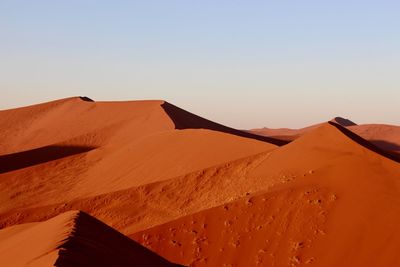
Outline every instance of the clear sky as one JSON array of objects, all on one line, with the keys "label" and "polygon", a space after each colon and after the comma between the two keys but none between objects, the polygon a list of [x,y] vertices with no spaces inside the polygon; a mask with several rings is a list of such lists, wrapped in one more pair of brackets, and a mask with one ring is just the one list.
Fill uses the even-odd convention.
[{"label": "clear sky", "polygon": [[31,1],[0,0],[0,109],[8,108],[78,95],[86,95],[96,100],[164,99],[187,110],[236,128],[273,127],[300,127],[342,116],[359,123],[381,122],[400,125],[400,1],[369,0],[304,1],[206,0],[197,1],[153,0],[134,1],[66,0]]}]

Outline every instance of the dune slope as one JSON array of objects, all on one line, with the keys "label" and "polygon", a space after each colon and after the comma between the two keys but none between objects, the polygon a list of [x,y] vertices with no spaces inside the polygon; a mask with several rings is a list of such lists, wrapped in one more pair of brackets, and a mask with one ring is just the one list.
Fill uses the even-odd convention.
[{"label": "dune slope", "polygon": [[1,266],[38,266],[42,267],[49,266],[141,266],[179,266],[169,262],[92,217],[80,211],[71,211],[59,215],[47,221],[38,223],[33,223],[26,225],[18,225],[13,227],[0,230],[0,262]]},{"label": "dune slope", "polygon": [[[400,222],[400,158],[379,147],[379,143],[366,140],[354,133],[353,127],[360,127],[371,141],[377,134],[339,118],[304,131],[297,139],[283,146],[272,139],[261,139],[212,122],[180,109],[164,101],[104,102],[91,102],[78,97],[0,113],[1,134],[10,140],[10,144],[1,145],[0,164],[0,227],[16,226],[0,230],[0,252],[12,260],[17,252],[17,247],[27,250],[23,245],[43,237],[44,241],[20,259],[23,263],[35,258],[41,266],[54,262],[61,264],[83,262],[85,266],[90,266],[93,253],[128,261],[134,260],[125,255],[150,255],[145,262],[166,262],[159,255],[169,261],[192,266],[353,266],[398,266],[397,249],[400,245],[400,235],[396,227]],[[109,243],[105,240],[114,240],[114,231],[84,213],[69,210],[82,210],[132,238],[155,253],[153,254],[122,236]],[[379,134],[394,138],[398,135],[393,130],[378,130]],[[90,244],[108,244],[90,247],[84,240],[91,240]],[[41,234],[44,228],[53,230]]]},{"label": "dune slope", "polygon": [[[2,140],[8,140],[1,145],[3,153],[0,157],[0,201],[0,212],[22,207],[41,206],[72,201],[81,198],[109,193],[170,179],[244,157],[275,149],[276,145],[266,142],[240,136],[235,132],[231,134],[227,132],[233,129],[211,122],[175,107],[172,115],[186,118],[185,127],[180,126],[181,130],[176,129],[174,122],[179,120],[169,116],[164,110],[165,101],[97,102],[84,101],[80,98],[71,98],[22,108],[0,112],[0,119]],[[218,126],[225,131],[218,131]]]},{"label": "dune slope", "polygon": [[[400,154],[400,126],[380,124],[370,124],[358,125],[351,121],[340,117],[336,117],[330,121],[347,128],[363,138],[369,141],[378,147],[392,153]],[[295,129],[283,128],[279,129],[267,128],[253,129],[247,132],[282,140],[289,142],[298,138],[302,135],[322,125],[323,124],[317,124],[311,126],[299,129]]]},{"label": "dune slope", "polygon": [[[399,163],[373,151],[362,143],[362,139],[351,139],[337,125],[325,124],[288,145],[272,152],[247,174],[247,179],[255,193],[249,195],[247,199],[240,200],[194,214],[132,235],[133,238],[169,259],[173,259],[181,263],[199,266],[245,266],[245,262],[253,262],[252,266],[305,266],[311,263],[315,266],[395,266],[400,263],[394,249],[400,245],[400,236],[395,226],[400,222],[400,167]],[[265,180],[280,180],[264,194],[260,194],[266,184]],[[365,255],[374,255],[373,260]]]}]

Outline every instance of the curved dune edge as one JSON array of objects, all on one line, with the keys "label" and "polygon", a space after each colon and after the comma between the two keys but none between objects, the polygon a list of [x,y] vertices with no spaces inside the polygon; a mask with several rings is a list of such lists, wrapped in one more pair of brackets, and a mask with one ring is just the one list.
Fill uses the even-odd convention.
[{"label": "curved dune edge", "polygon": [[[400,126],[380,124],[366,124],[358,125],[349,120],[338,117],[330,121],[346,128],[363,138],[367,140],[379,148],[392,153],[400,154]],[[308,132],[313,130],[322,125],[323,124],[318,124],[299,129],[295,129],[283,128],[279,129],[267,128],[254,129],[247,131],[251,133],[283,140],[289,142],[298,138]]]},{"label": "curved dune edge", "polygon": [[83,212],[79,211],[70,211],[43,222],[24,225],[20,225],[0,230],[0,266],[36,266],[40,267],[51,266],[147,266],[182,266],[171,263],[99,221]]}]

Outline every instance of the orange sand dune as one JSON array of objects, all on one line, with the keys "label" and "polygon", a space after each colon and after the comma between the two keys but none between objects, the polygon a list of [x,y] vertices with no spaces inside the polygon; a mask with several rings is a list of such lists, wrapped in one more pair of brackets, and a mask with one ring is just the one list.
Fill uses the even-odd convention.
[{"label": "orange sand dune", "polygon": [[[273,152],[246,176],[254,190],[261,190],[266,179],[282,179],[269,192],[198,213],[133,235],[140,242],[169,259],[182,263],[198,266],[245,266],[245,261],[254,262],[249,266],[307,266],[311,263],[315,266],[397,266],[400,262],[395,251],[400,244],[400,235],[396,228],[400,220],[400,164],[370,150],[361,138],[351,139],[340,126],[326,124],[321,127],[305,135],[292,143]],[[374,255],[373,259],[365,255]]]},{"label": "orange sand dune", "polygon": [[[400,157],[383,149],[382,143],[375,141],[399,138],[395,129],[381,126],[372,132],[371,127],[357,126],[346,120],[338,118],[333,122],[321,124],[310,128],[288,145],[270,138],[258,137],[206,120],[163,101],[93,102],[80,98],[71,98],[33,106],[0,112],[0,135],[10,142],[0,142],[0,227],[16,226],[0,231],[0,247],[15,238],[53,220],[72,222],[77,217],[91,218],[83,213],[64,213],[73,210],[82,210],[141,243],[155,252],[147,261],[161,256],[172,262],[195,266],[398,266],[397,249],[400,245],[397,225],[400,221]],[[45,260],[55,260],[57,255],[54,243],[63,231],[50,230],[51,242],[45,243],[47,249],[29,250],[21,244],[20,250],[8,250],[10,254],[27,250],[21,261],[52,251]],[[100,238],[105,234],[101,228],[81,227],[81,234]],[[105,247],[105,251],[94,253],[114,256],[112,247]],[[357,135],[353,128],[359,129],[361,135],[373,141],[369,142]],[[53,229],[67,229],[51,223]],[[122,250],[126,245],[114,245]],[[103,241],[94,239],[99,244]]]},{"label": "orange sand dune", "polygon": [[[315,129],[323,125],[323,123],[320,123],[306,127],[298,129],[282,128],[276,128],[278,129],[263,127],[265,128],[253,129],[252,129],[247,132],[258,134],[262,136],[266,136],[270,137],[274,136],[274,138],[283,140],[288,141],[292,141],[296,139],[305,133]],[[357,125],[355,123],[347,119],[345,119],[340,117],[336,117],[331,120],[331,121],[345,127]]]},{"label": "orange sand dune", "polygon": [[0,181],[0,198],[3,204],[0,210],[15,208],[66,202],[78,198],[103,194],[149,183],[176,177],[211,166],[221,164],[227,161],[274,149],[275,146],[262,142],[207,130],[184,130],[180,131],[165,132],[146,137],[125,147],[93,150],[88,153],[82,153],[2,174]]},{"label": "orange sand dune", "polygon": [[[397,253],[385,255],[386,248],[397,247],[400,243],[400,239],[394,234],[399,220],[400,205],[398,199],[400,187],[398,176],[400,172],[400,164],[381,155],[364,146],[362,139],[351,138],[335,125],[326,124],[295,141],[279,149],[256,156],[229,164],[223,167],[203,171],[181,179],[175,179],[139,189],[143,192],[136,196],[130,191],[99,200],[93,211],[100,210],[110,204],[116,211],[107,220],[124,221],[124,203],[134,198],[136,203],[130,202],[132,212],[141,214],[133,224],[139,224],[153,213],[164,208],[169,198],[171,208],[193,211],[192,202],[197,203],[208,202],[217,204],[209,211],[199,211],[195,214],[179,219],[185,212],[179,213],[177,221],[166,222],[166,226],[158,226],[131,236],[168,259],[182,264],[195,263],[195,266],[216,266],[220,263],[235,266],[244,266],[241,262],[251,259],[255,265],[269,262],[273,266],[306,266],[312,262],[316,266],[397,266]],[[235,226],[231,237],[225,225],[225,220],[233,220]],[[185,228],[193,218],[200,222],[194,230],[199,234],[190,233],[192,226]],[[383,257],[374,257],[372,265],[366,264],[371,260],[364,257],[373,252]],[[222,259],[213,248],[230,250]],[[178,229],[175,237],[183,239],[171,239],[170,231],[164,227]],[[228,244],[213,236],[224,230],[224,240],[229,240]],[[232,213],[218,215],[218,211],[225,210],[224,201]],[[269,223],[275,226],[263,230],[262,234],[256,229]],[[254,196],[255,210],[249,209],[249,199]],[[144,233],[154,237],[158,241],[141,239]],[[271,199],[271,206],[262,204],[262,198]],[[274,240],[271,246],[265,245],[262,240]],[[205,223],[211,232],[200,231]],[[85,202],[87,206],[95,204],[96,199]],[[241,258],[237,256],[236,249],[243,251]],[[362,245],[359,250],[353,251],[353,246],[360,246],[360,241]],[[183,242],[191,238],[200,242]],[[253,247],[248,244],[249,240],[254,240]],[[140,206],[139,202],[152,204]],[[246,244],[244,251],[239,244]],[[272,223],[269,216],[277,219]],[[173,217],[167,212],[164,217]],[[296,251],[297,246],[305,247]],[[52,210],[53,206],[44,209]],[[264,256],[258,256],[259,251]]]},{"label": "orange sand dune", "polygon": [[0,266],[36,266],[40,267],[51,266],[152,266],[180,266],[169,262],[92,217],[82,212],[76,211],[70,211],[43,222],[18,225],[8,228],[0,230]]},{"label": "orange sand dune", "polygon": [[[79,97],[64,100],[28,107],[27,110],[40,109],[39,118],[30,123],[28,129],[12,137],[5,135],[16,150],[21,150],[21,143],[34,149],[0,155],[0,200],[4,203],[0,207],[0,212],[14,208],[35,206],[66,202],[80,198],[108,193],[180,176],[209,167],[277,148],[274,144],[240,136],[234,131],[230,134],[227,127],[220,126],[223,131],[217,131],[219,125],[168,105],[168,115],[161,106],[167,104],[162,101],[102,102],[98,103],[82,101]],[[11,119],[18,119],[18,114],[26,114],[26,110],[23,108],[4,112],[11,115],[4,116],[3,125],[7,118],[10,130],[12,126]],[[187,119],[186,125],[179,128],[194,127],[177,131],[169,114],[174,114],[179,124],[182,117]],[[217,130],[195,128],[200,126],[209,127]],[[32,134],[36,137],[22,141]],[[67,116],[60,116],[65,112]]]},{"label": "orange sand dune", "polygon": [[[298,129],[282,128],[276,128],[278,129],[263,127],[265,128],[253,129],[249,131],[252,132],[262,135],[269,136],[285,136],[292,140],[307,132],[315,129],[323,125],[323,123],[320,123],[306,127]],[[345,127],[357,125],[355,123],[347,119],[345,119],[340,117],[336,117],[331,120],[330,121]]]},{"label": "orange sand dune", "polygon": [[[389,125],[379,124],[370,124],[358,125],[346,119],[338,117],[331,120],[331,121],[348,128],[355,133],[368,140],[377,146],[385,150],[395,153],[400,153],[400,126]],[[291,129],[287,128],[275,129],[267,128],[253,129],[248,132],[252,133],[270,137],[287,141],[292,141],[296,139],[305,133],[317,128],[323,124],[317,124],[311,126],[299,129]]]},{"label": "orange sand dune", "polygon": [[384,149],[390,151],[397,153],[400,153],[400,126],[389,125],[379,124],[367,124],[354,126],[349,127],[350,130],[368,140],[375,145]]},{"label": "orange sand dune", "polygon": [[[163,180],[179,176],[211,166],[248,156],[258,153],[271,150],[277,147],[268,143],[240,137],[215,131],[200,129],[188,129],[177,131],[166,131],[150,135],[128,144],[121,148],[115,148],[108,150],[106,156],[100,155],[101,158],[86,174],[88,178],[81,181],[77,190],[82,191],[82,195],[91,195],[124,189],[134,186]],[[97,156],[97,151],[93,151],[93,157]],[[102,176],[107,178],[103,180],[98,178]],[[113,166],[112,170],[109,166]]]},{"label": "orange sand dune", "polygon": [[[84,210],[122,232],[128,234],[184,216],[204,209],[214,207],[244,196],[255,190],[252,181],[248,181],[247,174],[265,159],[271,153],[266,152],[219,165],[163,181],[90,197],[76,198],[63,202],[43,206],[37,205],[29,207],[23,205],[23,203],[17,205],[20,199],[32,201],[18,196],[3,204],[4,212],[0,214],[0,226],[4,227],[20,223],[39,221],[53,217],[59,213],[74,209]],[[281,183],[280,179],[263,179],[261,188],[266,188],[277,183]],[[31,195],[31,199],[42,200],[39,195]],[[46,195],[46,190],[41,193]]]},{"label": "orange sand dune", "polygon": [[174,124],[160,107],[163,101],[104,102],[95,102],[85,101],[78,97],[75,97],[21,108],[0,111],[0,134],[2,138],[0,154],[7,154],[29,150],[78,138],[74,143],[81,145],[99,146],[114,142],[122,144],[127,140],[131,140],[149,133],[163,130],[174,129]]},{"label": "orange sand dune", "polygon": [[0,154],[8,154],[28,150],[62,142],[70,141],[75,144],[93,146],[116,145],[120,146],[137,138],[156,132],[177,129],[207,129],[260,140],[279,145],[284,145],[281,141],[237,130],[212,122],[190,113],[164,101],[136,101],[114,102],[95,102],[82,97],[74,97],[21,108],[0,111],[0,135],[2,139],[0,143]]},{"label": "orange sand dune", "polygon": [[172,260],[192,266],[295,266],[314,263],[316,256],[313,252],[316,241],[323,239],[326,229],[327,215],[331,210],[337,197],[326,189],[310,186],[292,187],[246,197],[237,201],[190,215],[154,228],[133,234],[131,237],[149,248]]}]

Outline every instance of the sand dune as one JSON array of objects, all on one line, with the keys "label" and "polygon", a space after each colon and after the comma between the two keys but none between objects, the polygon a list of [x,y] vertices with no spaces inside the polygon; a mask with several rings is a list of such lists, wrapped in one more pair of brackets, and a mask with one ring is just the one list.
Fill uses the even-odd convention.
[{"label": "sand dune", "polygon": [[[14,208],[63,203],[79,198],[104,194],[154,182],[170,179],[209,167],[277,148],[274,144],[223,132],[207,129],[195,129],[202,123],[217,125],[194,115],[192,119],[186,117],[191,113],[176,113],[188,119],[186,128],[193,124],[193,129],[176,130],[172,120],[161,106],[164,101],[100,102],[86,102],[77,97],[26,108],[32,112],[38,112],[40,117],[26,126],[27,130],[11,138],[6,132],[4,140],[9,140],[17,151],[28,146],[35,149],[0,155],[0,173],[3,173],[0,182],[0,199],[3,203],[0,212]],[[26,110],[23,108],[4,112],[3,125],[10,125],[9,130],[11,131],[12,120],[18,120],[18,114],[26,114]],[[30,134],[37,138],[29,139]],[[66,116],[60,115],[66,112]]]},{"label": "sand dune", "polygon": [[[7,261],[19,267],[31,260],[32,266],[51,266],[55,261],[61,266],[100,264],[122,266],[141,259],[140,266],[170,266],[167,261],[193,266],[399,266],[397,255],[400,240],[397,225],[400,221],[400,157],[394,153],[399,135],[396,127],[381,125],[355,125],[351,121],[340,118],[300,130],[296,139],[288,144],[272,138],[257,137],[204,119],[163,101],[95,102],[80,97],[61,100],[12,110],[0,111],[0,134],[3,138],[0,145],[0,228],[0,263]],[[127,235],[152,251],[147,250],[117,232]],[[106,223],[109,227],[84,213],[85,212]],[[28,247],[31,243],[38,244],[33,250]],[[104,255],[100,261],[92,255]],[[87,246],[86,239],[97,246]],[[15,258],[23,250],[23,257]]]},{"label": "sand dune", "polygon": [[0,134],[3,138],[0,144],[0,154],[9,154],[41,147],[53,144],[70,141],[75,144],[96,146],[113,145],[121,145],[125,143],[152,133],[168,130],[179,129],[207,129],[260,140],[279,145],[284,145],[281,141],[266,137],[262,137],[230,128],[207,120],[172,105],[164,101],[136,101],[114,102],[102,102],[88,101],[81,97],[74,97],[21,108],[0,111]]},{"label": "sand dune", "polygon": [[0,230],[0,266],[36,266],[40,267],[51,266],[170,266],[180,266],[169,262],[92,217],[80,211],[70,211],[43,222],[18,225],[8,228]]},{"label": "sand dune", "polygon": [[[396,162],[372,151],[355,140],[350,138],[334,125],[326,124],[293,142],[273,152],[246,176],[255,191],[260,191],[264,188],[265,180],[274,179],[281,181],[267,191],[271,193],[250,195],[246,198],[194,214],[133,235],[131,236],[165,257],[185,264],[195,262],[197,266],[245,266],[245,262],[252,262],[251,266],[305,266],[311,263],[316,266],[395,266],[400,263],[396,254],[389,252],[400,245],[400,237],[396,232],[396,226],[399,221],[400,203],[398,199],[400,192],[400,165]],[[364,256],[375,254],[374,260]],[[241,252],[247,257],[239,257]]]},{"label": "sand dune", "polygon": [[[294,140],[305,133],[315,129],[323,125],[325,123],[319,123],[313,125],[298,129],[284,128],[267,128],[267,127],[256,129],[251,129],[249,132],[255,133],[264,136],[277,136],[278,139],[283,139],[291,141]],[[356,125],[356,124],[348,119],[347,119],[340,117],[336,117],[330,120],[330,121],[345,127],[352,126]]]},{"label": "sand dune", "polygon": [[98,195],[130,188],[145,184],[169,179],[239,158],[276,148],[269,144],[205,130],[186,130],[184,131],[165,132],[141,140],[123,148],[107,149],[97,149],[88,153],[82,153],[7,173],[1,174],[0,188],[3,204],[0,210],[9,204],[14,208],[42,205],[47,205],[53,203],[63,203],[76,198],[83,198],[89,195]]},{"label": "sand dune", "polygon": [[[400,153],[400,126],[389,125],[379,124],[370,124],[358,125],[348,119],[344,119],[340,117],[336,117],[330,121],[334,122],[349,129],[358,135],[369,141],[375,145],[385,150],[395,153]],[[280,128],[280,129],[265,128],[255,129],[250,130],[249,132],[256,134],[286,141],[292,141],[296,139],[302,135],[322,125],[323,124],[317,124],[311,126],[299,129]]]},{"label": "sand dune", "polygon": [[280,189],[276,191],[251,196],[213,208],[199,212],[154,228],[133,234],[131,237],[151,249],[172,260],[193,266],[292,266],[314,263],[318,256],[314,252],[316,242],[324,236],[326,229],[327,216],[335,202],[335,195],[324,189],[309,186]]},{"label": "sand dune", "polygon": [[354,126],[349,127],[350,130],[368,140],[377,146],[386,150],[391,151],[396,153],[400,153],[400,126],[389,125],[375,124],[367,124]]},{"label": "sand dune", "polygon": [[174,129],[174,125],[160,106],[164,101],[153,101],[111,102],[91,102],[85,101],[78,97],[74,97],[47,103],[9,110],[0,111],[0,135],[8,141],[2,141],[0,154],[7,154],[34,149],[48,145],[65,142],[70,140],[80,145],[86,145],[99,146],[114,142],[123,143],[128,139],[133,139],[155,131]]}]

